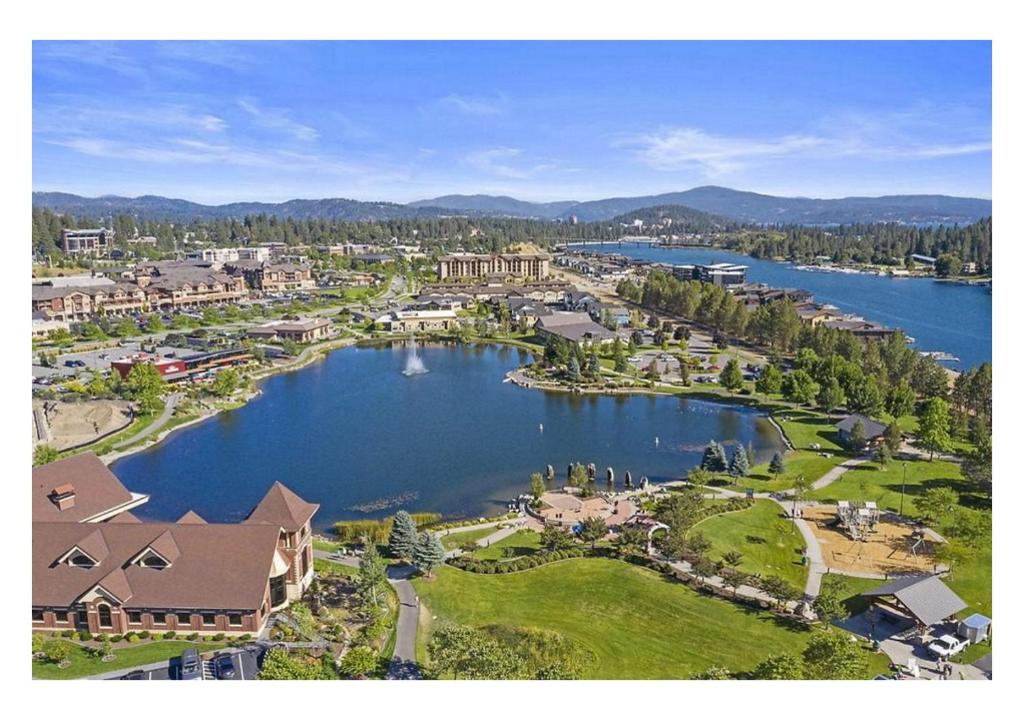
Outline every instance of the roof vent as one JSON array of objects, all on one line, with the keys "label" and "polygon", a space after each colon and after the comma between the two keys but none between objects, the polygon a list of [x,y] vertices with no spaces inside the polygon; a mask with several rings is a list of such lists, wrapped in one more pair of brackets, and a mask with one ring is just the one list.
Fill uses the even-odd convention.
[{"label": "roof vent", "polygon": [[57,506],[58,510],[62,511],[74,507],[76,494],[73,485],[69,484],[63,484],[56,487],[51,491],[50,496],[51,501]]}]

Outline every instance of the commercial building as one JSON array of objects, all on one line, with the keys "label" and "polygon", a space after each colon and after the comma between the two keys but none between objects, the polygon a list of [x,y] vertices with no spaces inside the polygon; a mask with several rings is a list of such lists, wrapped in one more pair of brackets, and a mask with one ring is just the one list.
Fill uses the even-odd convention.
[{"label": "commercial building", "polygon": [[747,266],[722,262],[724,263],[685,265],[676,266],[672,272],[678,279],[687,280],[698,280],[702,282],[729,288],[741,286],[746,283]]},{"label": "commercial building", "polygon": [[97,228],[95,229],[62,229],[62,248],[65,255],[72,256],[90,255],[95,256],[107,254],[112,247],[115,235],[114,229]]},{"label": "commercial building", "polygon": [[587,312],[555,312],[550,315],[538,317],[534,326],[536,333],[540,338],[545,339],[552,336],[556,336],[573,343],[591,343],[604,344],[613,342],[617,334],[594,321]]},{"label": "commercial building", "polygon": [[32,311],[48,319],[69,322],[86,320],[99,313],[116,316],[144,310],[148,305],[147,294],[138,285],[131,283],[113,283],[106,279],[96,278],[97,285],[57,285],[41,284],[32,286]]},{"label": "commercial building", "polygon": [[186,255],[187,260],[196,260],[216,264],[221,264],[244,260],[252,260],[261,262],[269,260],[271,253],[269,248],[263,247],[234,247],[232,248],[209,248],[193,251]]},{"label": "commercial building", "polygon": [[33,469],[32,482],[33,523],[32,536],[32,629],[39,631],[74,630],[113,634],[144,631],[190,633],[259,634],[270,614],[300,597],[313,579],[311,520],[318,508],[276,482],[243,522],[234,524],[208,523],[191,510],[175,522],[143,523],[129,511],[149,500],[147,496],[129,492],[95,455],[83,454]]},{"label": "commercial building", "polygon": [[223,272],[216,271],[207,265],[170,261],[143,264],[136,269],[135,284],[145,291],[148,308],[154,310],[196,308],[214,304],[234,302],[246,297],[248,293],[243,280]]},{"label": "commercial building", "polygon": [[449,309],[437,310],[419,310],[406,309],[402,310],[392,310],[376,318],[375,322],[386,331],[401,332],[435,331],[440,330],[447,331],[455,328],[457,324],[457,316],[455,311]]},{"label": "commercial building", "polygon": [[521,254],[494,254],[461,254],[441,256],[438,260],[437,272],[440,279],[453,278],[482,278],[493,275],[504,274],[519,278],[543,279],[549,275],[551,256],[545,253]]},{"label": "commercial building", "polygon": [[143,363],[152,364],[167,382],[174,382],[207,378],[222,368],[245,364],[253,359],[252,353],[244,348],[229,348],[210,352],[198,352],[175,358],[168,358],[146,353],[138,353],[112,360],[111,367],[122,379],[126,379],[134,366]]},{"label": "commercial building", "polygon": [[308,343],[327,338],[331,332],[331,322],[323,318],[308,318],[304,319],[272,321],[247,331],[248,336],[266,340],[289,340],[300,343]]}]

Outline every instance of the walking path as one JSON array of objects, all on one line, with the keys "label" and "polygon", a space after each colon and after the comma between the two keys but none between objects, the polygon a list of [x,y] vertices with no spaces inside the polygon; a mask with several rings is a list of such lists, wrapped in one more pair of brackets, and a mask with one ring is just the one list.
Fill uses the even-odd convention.
[{"label": "walking path", "polygon": [[[389,565],[387,569],[388,579],[396,591],[399,601],[395,648],[390,662],[387,679],[422,679],[422,673],[416,658],[416,643],[419,615],[419,599],[408,579],[416,573],[416,569],[408,565]],[[355,557],[341,557],[325,551],[314,550],[314,557],[350,567],[358,567],[359,559]]]},{"label": "walking path", "polygon": [[[458,531],[462,532],[494,526],[505,523],[511,522],[510,526],[498,529],[493,533],[477,540],[476,543],[477,547],[485,548],[510,536],[527,526],[527,518],[522,518],[512,521],[497,521],[493,523],[482,523],[477,525],[458,528]],[[462,548],[455,548],[446,552],[446,560],[463,554]],[[449,534],[458,534],[456,533],[446,533]]]},{"label": "walking path", "polygon": [[844,474],[850,470],[869,461],[871,457],[867,455],[863,455],[856,458],[849,459],[832,468],[819,479],[812,484],[812,489],[817,490],[821,489],[831,484],[840,478]]},{"label": "walking path", "polygon": [[169,422],[178,403],[183,397],[183,393],[173,393],[167,396],[163,410],[156,420],[139,433],[113,444],[112,449],[117,450],[136,443],[158,432]]}]

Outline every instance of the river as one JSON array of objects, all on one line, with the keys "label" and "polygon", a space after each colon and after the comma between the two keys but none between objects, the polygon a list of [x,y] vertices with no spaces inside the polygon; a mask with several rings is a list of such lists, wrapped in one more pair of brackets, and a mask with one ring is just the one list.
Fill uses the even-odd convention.
[{"label": "river", "polygon": [[380,517],[401,509],[438,512],[455,519],[501,512],[509,500],[529,489],[529,475],[551,463],[563,483],[568,462],[596,463],[602,488],[607,466],[613,467],[620,486],[626,469],[637,483],[643,474],[655,481],[676,478],[699,463],[703,446],[711,439],[753,446],[756,461],[766,461],[782,444],[777,430],[758,411],[737,405],[665,396],[577,396],[524,389],[502,381],[507,371],[528,361],[525,351],[492,345],[432,345],[418,350],[427,373],[408,377],[403,374],[409,351],[400,347],[353,347],[332,352],[322,361],[297,371],[273,376],[262,382],[262,394],[246,405],[176,432],[154,447],[115,461],[111,469],[130,490],[150,494],[152,499],[135,513],[150,520],[173,520],[192,508],[209,521],[240,521],[277,479],[310,501],[322,505],[314,523],[320,530],[341,519]]},{"label": "river", "polygon": [[992,360],[992,295],[990,286],[969,286],[923,278],[894,278],[863,273],[842,273],[798,270],[793,264],[763,260],[724,250],[701,248],[668,248],[645,245],[577,245],[570,246],[578,250],[613,253],[633,258],[669,264],[732,262],[748,265],[748,281],[764,283],[774,287],[800,288],[812,292],[817,302],[835,305],[842,310],[891,327],[901,328],[916,341],[914,347],[922,351],[946,351],[960,360],[942,363],[956,369],[965,369]]}]

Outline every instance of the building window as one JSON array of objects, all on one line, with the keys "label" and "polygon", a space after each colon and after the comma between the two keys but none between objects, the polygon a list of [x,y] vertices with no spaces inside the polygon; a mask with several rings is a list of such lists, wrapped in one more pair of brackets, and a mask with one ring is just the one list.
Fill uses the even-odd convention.
[{"label": "building window", "polygon": [[99,626],[107,628],[112,627],[112,618],[110,605],[102,604],[97,606]]},{"label": "building window", "polygon": [[37,609],[33,608],[32,613],[32,621],[35,623],[40,623],[44,621],[44,613],[42,609]]},{"label": "building window", "polygon": [[180,626],[191,626],[192,619],[190,613],[177,613],[176,617],[177,619],[177,624]]},{"label": "building window", "polygon": [[69,563],[74,566],[87,569],[94,567],[95,564],[92,559],[83,553],[77,553],[69,559]]},{"label": "building window", "polygon": [[239,613],[228,613],[228,624],[231,626],[242,626],[242,615]]},{"label": "building window", "polygon": [[216,614],[212,613],[202,613],[202,623],[204,626],[208,625],[212,626],[216,624]]},{"label": "building window", "polygon": [[64,610],[59,610],[54,612],[55,621],[59,623],[64,623],[68,622],[69,616],[68,611]]},{"label": "building window", "polygon": [[141,624],[142,620],[142,613],[139,611],[128,611],[127,615],[129,624]]},{"label": "building window", "polygon": [[166,613],[151,613],[152,621],[155,624],[162,625],[166,625]]}]

